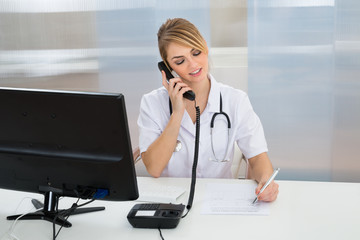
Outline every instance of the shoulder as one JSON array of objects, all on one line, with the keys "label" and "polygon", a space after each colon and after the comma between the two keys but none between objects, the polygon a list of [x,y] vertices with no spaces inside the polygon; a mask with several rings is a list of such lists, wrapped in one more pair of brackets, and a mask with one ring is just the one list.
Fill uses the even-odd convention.
[{"label": "shoulder", "polygon": [[223,99],[230,101],[235,101],[239,103],[239,101],[242,101],[248,99],[248,96],[246,92],[242,90],[234,88],[234,87],[221,83],[217,82],[218,85]]},{"label": "shoulder", "polygon": [[146,104],[144,103],[153,104],[158,104],[163,102],[169,98],[168,94],[165,88],[164,87],[160,87],[160,88],[154,90],[150,92],[145,94],[142,96],[141,105]]},{"label": "shoulder", "polygon": [[145,113],[153,115],[151,116],[162,115],[169,115],[169,96],[167,91],[164,87],[160,87],[160,88],[154,90],[150,92],[143,95],[141,100],[140,107],[140,114]]},{"label": "shoulder", "polygon": [[233,113],[230,115],[239,116],[243,115],[245,114],[253,109],[247,93],[245,91],[241,90],[220,82],[215,82],[216,86],[219,90],[221,94],[222,98],[224,111],[226,110],[228,112]]}]

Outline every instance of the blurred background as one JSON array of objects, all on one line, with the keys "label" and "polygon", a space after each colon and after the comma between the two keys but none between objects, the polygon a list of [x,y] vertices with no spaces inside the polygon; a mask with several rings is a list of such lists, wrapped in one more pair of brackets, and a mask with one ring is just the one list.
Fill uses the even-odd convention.
[{"label": "blurred background", "polygon": [[31,88],[124,93],[125,97],[133,148],[138,145],[137,120],[141,95],[161,86],[161,76],[156,65],[160,58],[158,51],[156,34],[159,27],[167,18],[181,17],[189,20],[197,26],[207,41],[210,51],[211,72],[217,80],[248,92],[252,104],[263,123],[269,147],[269,154],[274,166],[282,168],[278,179],[360,182],[360,158],[357,154],[360,141],[360,1],[354,0],[179,0],[0,0],[0,87]]}]

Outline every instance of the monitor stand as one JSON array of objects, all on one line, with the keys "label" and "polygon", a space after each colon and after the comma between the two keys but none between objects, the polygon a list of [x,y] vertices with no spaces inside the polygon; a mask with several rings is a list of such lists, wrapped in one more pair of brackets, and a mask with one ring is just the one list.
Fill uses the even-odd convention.
[{"label": "monitor stand", "polygon": [[8,215],[7,220],[15,220],[19,217],[19,220],[35,220],[39,219],[46,220],[64,227],[68,228],[72,226],[70,222],[65,219],[69,215],[73,215],[91,212],[100,211],[104,210],[106,207],[101,207],[81,208],[75,209],[69,214],[68,210],[57,210],[58,202],[60,196],[52,192],[48,192],[44,194],[45,198],[44,204],[36,200],[32,201],[33,205],[37,208],[42,207],[41,205],[43,205],[42,209],[34,212],[23,215],[21,214],[9,216]]}]

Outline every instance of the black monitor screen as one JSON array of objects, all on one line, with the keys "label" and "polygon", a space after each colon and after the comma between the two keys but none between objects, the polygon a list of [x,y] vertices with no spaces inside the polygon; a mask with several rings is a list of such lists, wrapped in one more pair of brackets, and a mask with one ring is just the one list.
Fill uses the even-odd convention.
[{"label": "black monitor screen", "polygon": [[138,192],[124,98],[123,94],[101,93],[93,93],[41,90],[0,88],[0,188],[39,193],[53,192],[58,196],[67,196],[88,199],[94,198],[94,194],[102,194],[103,200],[121,201],[128,200],[135,200],[138,196]]}]

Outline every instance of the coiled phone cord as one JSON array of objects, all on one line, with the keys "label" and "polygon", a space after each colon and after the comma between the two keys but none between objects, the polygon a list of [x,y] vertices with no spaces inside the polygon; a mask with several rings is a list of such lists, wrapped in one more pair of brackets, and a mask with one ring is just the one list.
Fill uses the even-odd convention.
[{"label": "coiled phone cord", "polygon": [[192,169],[192,174],[190,192],[188,202],[188,203],[186,207],[188,211],[187,211],[185,215],[182,216],[182,218],[186,217],[192,206],[195,191],[196,177],[196,172],[198,160],[199,145],[200,129],[200,110],[199,106],[196,106],[196,102],[195,100],[196,118],[196,129],[195,140],[194,159]]}]

